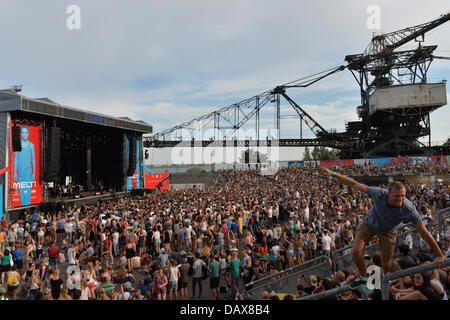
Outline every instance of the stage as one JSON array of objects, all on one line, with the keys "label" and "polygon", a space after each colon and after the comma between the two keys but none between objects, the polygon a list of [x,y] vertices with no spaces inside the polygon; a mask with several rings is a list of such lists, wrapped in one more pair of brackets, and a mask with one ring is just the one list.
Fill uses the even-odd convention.
[{"label": "stage", "polygon": [[5,218],[8,222],[12,222],[17,220],[22,219],[27,215],[31,215],[34,211],[48,213],[54,213],[58,211],[80,206],[83,204],[90,206],[95,205],[99,202],[108,201],[127,197],[131,195],[131,191],[122,191],[124,192],[110,193],[106,193],[99,195],[94,195],[87,193],[80,195],[80,198],[74,198],[54,199],[35,205],[11,209],[5,212]]},{"label": "stage", "polygon": [[[140,120],[132,120],[126,117],[114,117],[58,104],[47,98],[31,98],[24,96],[13,90],[0,90],[0,129],[0,167],[0,218],[3,214],[8,220],[13,220],[18,216],[35,210],[44,211],[62,209],[84,203],[89,204],[126,196],[133,190],[143,189],[145,185],[143,168],[142,135],[152,133],[152,126]],[[62,199],[63,194],[72,195]],[[95,191],[102,191],[104,194],[96,194]],[[63,192],[59,189],[71,189]],[[74,200],[74,195],[81,196]]]}]

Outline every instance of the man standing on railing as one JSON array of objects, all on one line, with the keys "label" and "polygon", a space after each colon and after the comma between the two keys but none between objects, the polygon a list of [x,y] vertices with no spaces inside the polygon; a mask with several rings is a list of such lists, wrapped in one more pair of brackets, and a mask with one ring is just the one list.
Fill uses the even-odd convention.
[{"label": "man standing on railing", "polygon": [[354,288],[367,282],[365,266],[366,266],[363,256],[364,247],[370,242],[375,235],[378,236],[381,254],[382,266],[385,273],[390,272],[391,263],[396,242],[396,228],[404,221],[409,221],[413,223],[421,236],[432,249],[436,257],[434,261],[436,268],[441,268],[445,267],[444,261],[445,257],[432,235],[428,232],[415,207],[406,197],[406,188],[401,182],[395,181],[389,184],[388,190],[380,188],[372,187],[362,184],[349,177],[333,172],[328,169],[321,167],[324,174],[338,179],[343,183],[362,192],[366,192],[374,201],[373,207],[369,211],[365,218],[357,228],[352,250],[353,259],[360,275],[351,283],[351,287]]}]

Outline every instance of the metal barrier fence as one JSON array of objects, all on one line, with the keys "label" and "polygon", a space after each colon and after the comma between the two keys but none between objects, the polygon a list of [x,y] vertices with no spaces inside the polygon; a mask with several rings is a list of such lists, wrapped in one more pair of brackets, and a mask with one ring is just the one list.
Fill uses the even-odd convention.
[{"label": "metal barrier fence", "polygon": [[[413,242],[413,252],[425,248],[425,243],[418,233],[415,228],[404,232],[401,232],[407,228],[414,226],[411,222],[406,224],[402,225],[397,229],[397,238],[394,253],[395,258],[396,250],[400,244],[405,243],[406,235],[411,234]],[[348,268],[354,268],[352,253],[351,254],[352,244],[343,248],[337,250],[333,252],[332,257],[333,271],[336,272],[343,269]],[[374,243],[366,246],[363,253],[371,256],[376,253],[379,249],[378,243]],[[427,224],[428,230],[432,233],[435,227],[433,224]],[[422,221],[426,221],[429,217],[422,217]]]},{"label": "metal barrier fence", "polygon": [[[382,300],[389,300],[389,281],[410,275],[435,269],[434,263],[429,263],[406,269],[384,276],[381,280],[381,286]],[[332,289],[327,291],[304,297],[294,300],[319,300],[325,298],[336,296],[341,293],[347,292],[353,290],[348,286]],[[362,300],[367,300],[367,291],[360,285],[354,290],[358,290],[361,294]],[[450,266],[450,258],[447,258],[444,262],[446,266]]]},{"label": "metal barrier fence", "polygon": [[436,218],[437,226],[439,231],[439,235],[441,235],[446,231],[445,229],[447,226],[447,220],[449,220],[450,216],[450,207],[447,208],[440,211],[436,214],[437,220]]},{"label": "metal barrier fence", "polygon": [[[300,298],[293,300],[319,300],[321,299],[335,296],[337,299],[337,295],[346,292],[352,291],[352,289],[348,286],[343,286],[345,287],[341,287],[322,292],[312,295]],[[368,295],[366,290],[361,286],[360,286],[355,289],[356,290],[360,291],[362,301],[363,300],[368,300]]]},{"label": "metal barrier fence", "polygon": [[[425,243],[416,229],[412,229],[401,233],[397,234],[396,243],[394,251],[394,258],[398,256],[397,253],[397,249],[399,245],[405,243],[405,240],[408,235],[411,235],[413,243],[413,248],[412,253],[420,249],[426,249],[426,243]],[[334,272],[348,268],[354,271],[356,270],[351,251],[351,246],[349,249],[347,246],[347,251],[339,256],[334,256],[333,264],[333,268]],[[364,248],[364,253],[372,256],[379,251],[379,246],[378,241],[377,243],[368,245]]]},{"label": "metal barrier fence", "polygon": [[[418,273],[425,272],[431,270],[436,269],[434,263],[428,263],[430,264],[425,264],[410,268],[398,271],[394,273],[389,274],[385,276],[381,279],[381,286],[382,300],[389,300],[389,281]],[[446,258],[444,262],[446,266],[450,266],[450,258]]]},{"label": "metal barrier fence", "polygon": [[[291,294],[296,295],[297,293],[297,281],[298,275],[303,274],[308,277],[313,274],[322,276],[323,277],[328,277],[332,275],[330,259],[325,256],[321,256],[314,259],[309,260],[303,263],[274,274],[266,276],[253,282],[248,283],[244,288],[244,298],[248,300],[261,299],[263,291]],[[273,280],[276,277],[281,277],[278,279]]]},{"label": "metal barrier fence", "polygon": [[[269,292],[273,291],[283,293],[297,294],[297,278],[299,274],[304,274],[308,276],[312,274],[324,277],[329,277],[334,272],[348,268],[356,270],[351,251],[352,245],[334,251],[331,260],[324,256],[320,256],[290,268],[281,271],[275,274],[264,277],[248,284],[244,288],[244,297],[247,299],[259,299],[262,295],[262,291],[265,290]],[[421,249],[425,249],[426,244],[418,233],[416,229],[406,230],[410,227],[414,227],[412,223],[408,223],[400,226],[397,230],[397,234],[396,245],[394,251],[394,257],[396,257],[397,248],[400,244],[405,243],[406,236],[411,235],[413,243],[413,252]],[[427,224],[427,229],[431,232],[438,228],[441,235],[446,219],[450,218],[450,208],[441,210],[437,214],[437,220],[435,225],[431,224]],[[379,244],[375,243],[365,247],[364,253],[371,256],[379,251]],[[281,279],[271,280],[279,275]],[[424,222],[429,217],[423,217]],[[403,232],[400,231],[407,230]]]}]

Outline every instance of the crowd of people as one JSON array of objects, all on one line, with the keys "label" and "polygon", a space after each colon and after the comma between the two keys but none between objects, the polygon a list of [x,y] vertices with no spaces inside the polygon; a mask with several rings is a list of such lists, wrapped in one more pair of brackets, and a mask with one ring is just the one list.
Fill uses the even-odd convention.
[{"label": "crowd of people", "polygon": [[359,176],[368,175],[374,176],[383,175],[416,175],[420,174],[435,175],[446,175],[450,174],[450,165],[446,162],[420,161],[407,160],[402,162],[398,162],[393,164],[377,164],[367,163],[358,165],[346,166],[341,166],[339,167],[342,172],[347,175]]},{"label": "crowd of people", "polygon": [[[258,170],[241,171],[223,170],[213,185],[124,198],[91,206],[84,205],[57,212],[35,212],[24,219],[11,222],[2,219],[0,235],[1,284],[0,299],[69,300],[114,300],[243,299],[243,289],[246,284],[322,255],[330,257],[335,250],[353,244],[356,229],[372,206],[372,200],[369,196],[323,176],[317,167],[292,167],[280,170],[273,176],[261,175]],[[421,279],[405,277],[392,286],[392,294],[398,299],[431,297],[438,287],[444,291],[450,288],[448,268],[419,275]],[[407,196],[424,216],[428,216],[432,225],[437,211],[450,206],[450,190],[448,185],[407,185]],[[345,269],[337,272],[330,278],[322,278],[318,275],[299,278],[298,295],[284,295],[285,300],[330,289],[350,282],[357,276],[357,272]],[[392,267],[430,262],[433,253],[424,251],[409,264],[402,263],[403,255]],[[440,247],[447,253],[449,245],[449,227],[440,235]],[[360,292],[356,291],[335,298],[346,299],[357,299]],[[262,299],[276,299],[280,296],[264,291]],[[380,265],[379,256],[373,255],[366,262]],[[370,297],[376,299],[378,293],[370,292]]]}]

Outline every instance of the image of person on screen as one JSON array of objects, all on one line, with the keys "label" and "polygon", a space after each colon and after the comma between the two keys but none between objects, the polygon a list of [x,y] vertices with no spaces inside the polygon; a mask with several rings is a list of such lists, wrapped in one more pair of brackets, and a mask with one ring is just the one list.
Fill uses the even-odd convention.
[{"label": "image of person on screen", "polygon": [[31,189],[35,180],[35,151],[34,144],[28,140],[29,132],[29,128],[25,125],[21,127],[21,131],[22,141],[21,139],[22,151],[20,152],[15,152],[14,171],[14,180],[19,183],[21,206],[30,205],[31,195]]}]

